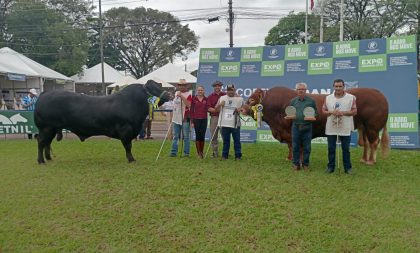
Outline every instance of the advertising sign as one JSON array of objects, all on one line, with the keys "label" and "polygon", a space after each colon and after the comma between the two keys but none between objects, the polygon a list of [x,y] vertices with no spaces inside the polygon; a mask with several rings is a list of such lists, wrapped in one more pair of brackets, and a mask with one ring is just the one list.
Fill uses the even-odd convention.
[{"label": "advertising sign", "polygon": [[[386,96],[390,109],[388,125],[392,147],[401,148],[419,148],[418,119],[417,53],[417,47],[415,36],[397,37],[352,41],[321,43],[302,45],[296,45],[235,48],[203,48],[200,52],[200,61],[197,82],[205,87],[207,95],[213,90],[211,84],[217,80],[222,81],[225,85],[232,82],[237,88],[237,94],[247,99],[256,88],[269,89],[275,86],[285,86],[293,89],[296,83],[303,82],[308,83],[308,91],[313,94],[329,94],[333,92],[332,84],[333,80],[338,78],[345,79],[346,89],[361,87],[378,89]],[[269,142],[267,128],[249,129],[245,131],[256,131],[256,135],[247,134],[247,141],[255,136],[255,141]]]}]

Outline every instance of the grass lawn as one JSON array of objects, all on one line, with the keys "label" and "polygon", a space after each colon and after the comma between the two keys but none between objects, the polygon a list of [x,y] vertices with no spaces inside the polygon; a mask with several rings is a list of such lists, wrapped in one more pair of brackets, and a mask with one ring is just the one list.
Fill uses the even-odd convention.
[{"label": "grass lawn", "polygon": [[354,174],[350,176],[343,173],[325,174],[326,160],[326,145],[313,145],[311,160],[312,172],[292,171],[290,162],[285,160],[287,150],[285,145],[275,144],[243,144],[243,160],[238,162],[207,159],[203,161],[196,158],[194,145],[191,158],[168,158],[169,143],[165,144],[161,158],[155,163],[155,158],[160,147],[161,141],[133,142],[133,153],[138,162],[128,165],[121,143],[115,140],[93,139],[84,143],[74,140],[65,140],[59,143],[53,142],[54,160],[42,166],[36,164],[36,142],[27,140],[1,140],[0,145],[0,252],[366,252],[420,252],[420,157],[418,151],[392,150],[387,161],[380,158],[376,166],[370,167],[360,164],[361,148],[351,149]]}]

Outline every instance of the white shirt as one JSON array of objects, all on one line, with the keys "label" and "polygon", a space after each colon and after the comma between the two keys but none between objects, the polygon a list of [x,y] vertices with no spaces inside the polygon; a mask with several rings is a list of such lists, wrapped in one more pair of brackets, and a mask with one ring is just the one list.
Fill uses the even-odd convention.
[{"label": "white shirt", "polygon": [[235,114],[235,109],[238,109],[242,107],[243,103],[243,98],[234,96],[235,97],[230,97],[227,95],[221,96],[218,102],[219,104],[221,101],[225,101],[225,105],[220,109],[220,113],[219,117],[218,126],[223,127],[229,127],[233,128],[240,127],[241,125],[239,117],[239,114]]},{"label": "white shirt", "polygon": [[[173,101],[173,113],[172,122],[177,124],[182,125],[182,123],[185,113],[186,108],[186,104],[182,101],[180,97],[176,96],[174,100]],[[186,98],[187,98],[192,95],[192,91],[188,91],[180,94]]]},{"label": "white shirt", "polygon": [[[338,116],[330,115],[327,119],[326,127],[325,132],[326,135],[332,135],[349,136],[354,129],[354,125],[353,116]],[[356,105],[356,98],[354,95],[347,93],[342,97],[340,98],[335,97],[334,93],[327,96],[325,102],[324,106],[326,106],[328,111],[334,111],[336,108],[340,111],[351,111],[352,107]]]}]

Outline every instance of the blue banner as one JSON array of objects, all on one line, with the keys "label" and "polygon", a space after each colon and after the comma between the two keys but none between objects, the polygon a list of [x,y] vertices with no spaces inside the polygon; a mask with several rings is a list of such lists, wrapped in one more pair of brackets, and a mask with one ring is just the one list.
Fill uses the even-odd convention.
[{"label": "blue banner", "polygon": [[[214,89],[210,85],[216,80],[221,80],[224,84],[233,83],[237,88],[237,93],[247,99],[256,88],[268,89],[275,86],[284,86],[293,88],[297,82],[307,82],[309,92],[313,94],[329,94],[333,92],[332,83],[334,79],[340,78],[345,80],[347,88],[365,87],[378,89],[387,97],[390,108],[390,114],[388,125],[392,147],[405,148],[419,148],[418,119],[417,50],[415,36],[405,36],[387,38],[302,45],[273,46],[246,48],[203,48],[200,52],[200,62],[197,82],[205,87],[207,95]],[[260,132],[268,129],[256,129],[256,140],[259,141],[259,135],[264,141],[268,141],[267,132]]]}]

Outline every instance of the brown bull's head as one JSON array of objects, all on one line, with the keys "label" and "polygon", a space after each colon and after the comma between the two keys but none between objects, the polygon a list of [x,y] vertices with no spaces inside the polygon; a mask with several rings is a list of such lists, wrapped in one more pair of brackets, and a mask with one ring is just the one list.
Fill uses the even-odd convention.
[{"label": "brown bull's head", "polygon": [[241,110],[241,112],[242,114],[252,116],[254,119],[255,109],[256,111],[255,107],[259,104],[261,104],[264,96],[264,91],[261,89],[259,88],[254,91],[242,107]]}]

